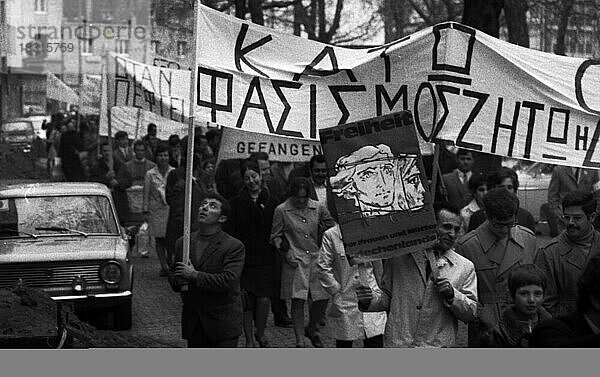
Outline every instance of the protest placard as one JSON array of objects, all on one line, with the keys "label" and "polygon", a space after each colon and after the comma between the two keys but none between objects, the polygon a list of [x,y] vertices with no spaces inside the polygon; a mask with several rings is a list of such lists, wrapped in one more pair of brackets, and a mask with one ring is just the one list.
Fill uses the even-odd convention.
[{"label": "protest placard", "polygon": [[334,200],[346,252],[358,262],[388,258],[424,249],[432,245],[436,239],[436,222],[413,121],[410,112],[400,112],[321,130],[320,136],[329,172],[329,186]]},{"label": "protest placard", "polygon": [[265,134],[228,127],[222,127],[221,146],[219,152],[219,159],[245,159],[250,154],[254,152],[264,152],[268,154],[270,161],[287,162],[307,162],[312,156],[324,153],[318,140],[294,138],[277,135],[271,135],[265,138]]}]

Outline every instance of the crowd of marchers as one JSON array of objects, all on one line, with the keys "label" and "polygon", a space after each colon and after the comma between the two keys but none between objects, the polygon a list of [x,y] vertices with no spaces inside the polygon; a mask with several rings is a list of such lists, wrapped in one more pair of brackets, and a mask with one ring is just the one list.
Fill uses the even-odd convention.
[{"label": "crowd of marchers", "polygon": [[[94,121],[79,122],[76,115],[55,120],[47,126],[49,156],[59,156],[65,180],[102,182],[111,189],[121,224],[146,222],[160,264],[156,278],[165,277],[182,299],[182,335],[190,347],[236,347],[242,335],[247,347],[269,347],[265,330],[269,313],[273,313],[275,326],[293,328],[296,347],[323,347],[320,334],[326,332],[335,339],[336,347],[351,347],[359,339],[364,347],[453,347],[457,345],[458,321],[468,324],[468,347],[600,347],[600,233],[594,229],[598,211],[599,177],[595,170],[556,166],[552,175],[545,212],[554,225],[552,241],[538,245],[533,215],[519,206],[517,173],[505,166],[483,172],[474,168],[478,154],[466,150],[444,149],[440,166],[446,169],[433,193],[437,240],[433,247],[388,259],[358,264],[345,250],[335,205],[328,189],[328,172],[325,158],[320,154],[301,164],[270,162],[267,153],[254,153],[245,159],[216,161],[220,140],[220,129],[197,129],[193,142],[190,255],[188,260],[182,260],[186,177],[187,139],[172,135],[165,141],[158,139],[156,125],[148,123],[146,136],[132,142],[126,131],[115,132],[113,144],[91,137],[97,130]],[[127,189],[135,185],[143,187],[142,212],[132,214]]]}]

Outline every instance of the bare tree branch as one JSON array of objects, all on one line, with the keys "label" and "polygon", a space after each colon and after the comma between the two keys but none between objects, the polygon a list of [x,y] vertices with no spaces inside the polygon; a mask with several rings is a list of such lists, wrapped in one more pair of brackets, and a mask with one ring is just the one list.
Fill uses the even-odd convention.
[{"label": "bare tree branch", "polygon": [[339,27],[340,23],[341,15],[344,3],[344,1],[342,0],[337,0],[335,14],[334,13],[334,18],[330,27],[325,36],[325,37],[327,41],[331,41],[331,40],[333,36],[337,31]]},{"label": "bare tree branch", "polygon": [[262,4],[262,7],[265,11],[266,9],[281,8],[285,8],[296,5],[296,4],[301,3],[301,0],[290,0],[288,1],[272,1],[265,3]]},{"label": "bare tree branch", "polygon": [[425,13],[425,12],[417,2],[413,0],[408,0],[408,1],[420,17],[424,20],[427,25],[431,25],[433,24],[431,19],[429,15]]}]

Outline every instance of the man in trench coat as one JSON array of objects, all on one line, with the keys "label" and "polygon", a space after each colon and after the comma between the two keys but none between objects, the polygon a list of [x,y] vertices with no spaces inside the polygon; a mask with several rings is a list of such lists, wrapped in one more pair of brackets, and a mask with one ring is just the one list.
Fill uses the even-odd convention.
[{"label": "man in trench coat", "polygon": [[487,193],[483,200],[487,220],[476,229],[466,234],[457,242],[456,251],[473,262],[477,273],[479,310],[477,319],[469,324],[468,335],[468,347],[479,347],[478,335],[481,321],[485,321],[488,326],[494,326],[498,321],[502,312],[510,303],[510,298],[508,286],[508,277],[513,268],[522,264],[533,263],[536,251],[536,239],[534,233],[529,229],[516,224],[519,201],[516,195],[503,188],[495,188]]}]

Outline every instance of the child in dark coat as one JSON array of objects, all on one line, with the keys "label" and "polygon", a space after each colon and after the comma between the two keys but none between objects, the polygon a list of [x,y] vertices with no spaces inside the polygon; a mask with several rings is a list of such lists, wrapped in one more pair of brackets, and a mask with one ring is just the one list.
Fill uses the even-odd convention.
[{"label": "child in dark coat", "polygon": [[506,309],[495,326],[489,326],[481,335],[481,345],[484,347],[503,348],[528,347],[531,333],[534,326],[541,321],[551,318],[550,314],[541,306],[544,300],[546,284],[546,277],[543,271],[533,264],[525,264],[514,269],[509,276],[508,287],[514,303]]}]

